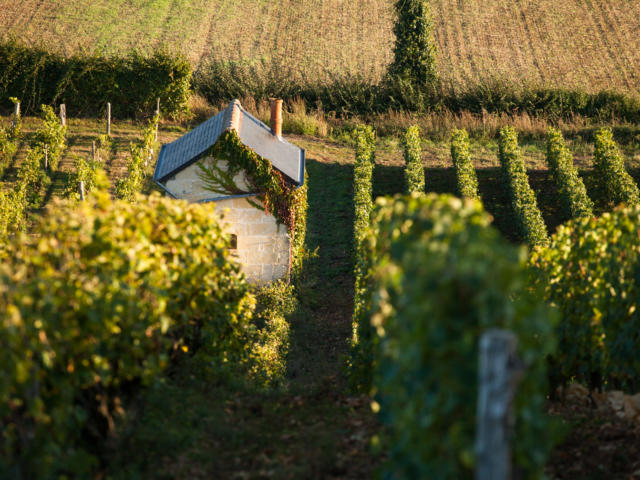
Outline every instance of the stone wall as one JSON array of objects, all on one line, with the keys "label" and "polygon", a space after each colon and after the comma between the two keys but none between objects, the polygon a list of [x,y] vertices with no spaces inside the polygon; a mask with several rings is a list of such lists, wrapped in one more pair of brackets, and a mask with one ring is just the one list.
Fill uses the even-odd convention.
[{"label": "stone wall", "polygon": [[[210,203],[212,207],[221,214],[228,232],[237,236],[237,248],[235,253],[249,282],[261,284],[288,277],[290,262],[290,241],[286,226],[278,224],[274,216],[256,208],[248,202],[246,198],[229,198]],[[193,164],[169,179],[165,185],[176,197],[192,201],[196,201],[222,196],[204,189],[197,164]],[[239,174],[234,180],[240,188],[246,188],[245,175]],[[256,197],[251,197],[252,201],[257,202]]]},{"label": "stone wall", "polygon": [[228,232],[237,236],[237,246],[236,255],[249,281],[256,283],[264,283],[274,280],[288,277],[290,261],[290,242],[286,226],[277,223],[275,217],[256,208],[249,203],[246,198],[235,198],[212,203],[222,216]]}]

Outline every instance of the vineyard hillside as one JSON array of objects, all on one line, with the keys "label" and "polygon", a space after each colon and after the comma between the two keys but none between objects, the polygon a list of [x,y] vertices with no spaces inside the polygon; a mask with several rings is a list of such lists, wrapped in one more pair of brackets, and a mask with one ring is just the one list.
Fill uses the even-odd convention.
[{"label": "vineyard hillside", "polygon": [[[318,83],[347,75],[358,75],[371,80],[379,80],[392,57],[393,2],[389,0],[280,0],[271,2],[255,0],[157,0],[146,2],[118,0],[84,0],[56,2],[49,0],[0,0],[0,31],[3,38],[17,38],[29,44],[40,44],[68,55],[81,49],[117,53],[134,48],[149,51],[162,47],[182,51],[196,67],[211,60],[241,60],[259,69],[281,64],[293,78]],[[636,18],[640,17],[640,2],[629,0],[611,2],[604,0],[520,0],[516,2],[501,0],[437,0],[432,2],[440,71],[445,87],[454,92],[495,81],[516,79],[527,84],[583,89],[589,91],[611,89],[638,94],[640,73],[640,37]]]}]

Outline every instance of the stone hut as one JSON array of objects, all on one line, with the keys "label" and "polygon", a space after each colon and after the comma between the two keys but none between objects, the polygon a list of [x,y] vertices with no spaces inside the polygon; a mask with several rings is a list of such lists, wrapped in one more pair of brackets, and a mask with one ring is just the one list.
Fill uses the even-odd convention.
[{"label": "stone hut", "polygon": [[172,197],[200,203],[209,203],[222,214],[223,222],[232,239],[232,247],[249,281],[260,284],[288,277],[293,261],[292,230],[270,212],[275,210],[265,205],[265,195],[256,181],[257,176],[265,183],[264,173],[251,173],[253,163],[261,166],[259,172],[267,172],[293,192],[304,186],[305,174],[305,151],[283,139],[281,134],[282,116],[282,100],[273,100],[271,106],[271,126],[269,127],[243,109],[239,101],[234,99],[227,108],[178,139],[161,147],[153,180]]}]

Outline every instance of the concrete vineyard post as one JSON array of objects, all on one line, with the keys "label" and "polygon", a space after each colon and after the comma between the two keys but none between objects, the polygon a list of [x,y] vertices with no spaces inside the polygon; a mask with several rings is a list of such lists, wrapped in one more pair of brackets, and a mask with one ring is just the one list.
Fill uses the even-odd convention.
[{"label": "concrete vineyard post", "polygon": [[160,110],[160,99],[158,96],[157,100],[155,113],[158,118],[158,121],[156,122],[155,129],[155,140],[157,143],[158,139],[158,129]]},{"label": "concrete vineyard post", "polygon": [[109,101],[107,104],[107,123],[106,132],[107,136],[110,136],[111,126],[111,104]]},{"label": "concrete vineyard post", "polygon": [[12,121],[12,128],[16,128],[17,124],[18,124],[18,120],[20,117],[20,103],[21,102],[17,101],[14,106],[14,115]]},{"label": "concrete vineyard post", "polygon": [[60,117],[61,125],[64,126],[66,125],[66,105],[64,104],[60,104]]},{"label": "concrete vineyard post", "polygon": [[512,333],[502,330],[493,329],[484,333],[480,338],[479,351],[479,360],[476,444],[477,463],[475,480],[511,480],[511,462],[510,439],[514,421],[512,403],[517,383],[521,373],[520,362],[516,356],[517,337]]}]

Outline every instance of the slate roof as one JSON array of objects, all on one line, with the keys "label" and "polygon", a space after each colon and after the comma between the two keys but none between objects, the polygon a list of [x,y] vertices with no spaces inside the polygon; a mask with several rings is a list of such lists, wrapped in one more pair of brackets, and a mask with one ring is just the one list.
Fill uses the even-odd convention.
[{"label": "slate roof", "polygon": [[260,156],[269,160],[273,166],[299,185],[304,184],[305,151],[281,138],[272,134],[270,128],[244,110],[238,100],[233,100],[227,108],[178,139],[162,146],[156,166],[154,180],[162,183],[168,178],[200,159],[226,130],[235,129],[244,145],[250,148]]}]

